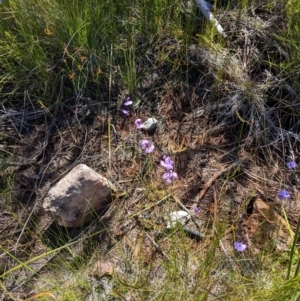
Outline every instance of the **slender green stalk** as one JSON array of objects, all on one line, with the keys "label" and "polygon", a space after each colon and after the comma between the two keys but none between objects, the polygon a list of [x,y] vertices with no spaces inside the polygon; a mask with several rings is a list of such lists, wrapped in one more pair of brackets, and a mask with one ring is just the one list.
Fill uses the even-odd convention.
[{"label": "slender green stalk", "polygon": [[[295,231],[295,235],[293,241],[293,242],[290,253],[290,257],[288,265],[288,269],[286,278],[289,279],[290,279],[291,268],[292,268],[294,258],[295,254],[296,246],[298,240],[298,236],[300,232],[300,215],[297,224],[297,226]],[[298,254],[298,263],[294,276],[295,278],[298,274],[299,272],[300,262],[300,258]]]}]

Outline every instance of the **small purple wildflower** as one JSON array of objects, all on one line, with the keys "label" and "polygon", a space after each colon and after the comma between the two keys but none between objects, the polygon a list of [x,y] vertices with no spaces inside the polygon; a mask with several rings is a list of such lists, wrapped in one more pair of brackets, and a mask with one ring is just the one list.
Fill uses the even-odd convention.
[{"label": "small purple wildflower", "polygon": [[131,101],[130,97],[127,97],[123,104],[123,108],[121,110],[123,114],[129,116],[130,114],[130,109],[129,111],[126,107],[130,106],[133,102]]},{"label": "small purple wildflower", "polygon": [[197,207],[195,207],[193,208],[194,212],[194,213],[199,214],[201,210]]},{"label": "small purple wildflower", "polygon": [[154,149],[154,145],[150,143],[151,142],[147,139],[143,139],[141,142],[141,146],[144,151],[148,154],[152,152]]},{"label": "small purple wildflower", "polygon": [[142,123],[141,119],[136,119],[135,122],[136,128],[139,129],[141,128],[142,124]]},{"label": "small purple wildflower", "polygon": [[291,169],[295,169],[297,165],[295,161],[291,161],[286,164],[287,168]]},{"label": "small purple wildflower", "polygon": [[164,167],[166,167],[164,168],[168,171],[173,169],[173,164],[174,164],[173,160],[169,157],[165,156],[162,157],[164,158],[160,161],[160,165]]},{"label": "small purple wildflower", "polygon": [[128,117],[130,113],[129,111],[130,110],[122,109],[123,114],[127,115]]},{"label": "small purple wildflower", "polygon": [[238,252],[242,252],[247,248],[246,244],[245,244],[241,242],[234,242],[234,247]]},{"label": "small purple wildflower", "polygon": [[171,170],[167,171],[169,172],[163,174],[163,176],[162,176],[165,181],[169,184],[170,184],[174,181],[172,180],[176,180],[178,177],[177,173]]},{"label": "small purple wildflower", "polygon": [[279,191],[277,195],[277,196],[280,200],[285,199],[289,199],[291,195],[290,194],[287,190],[283,189]]},{"label": "small purple wildflower", "polygon": [[127,97],[123,105],[126,106],[128,106],[132,104],[133,103],[130,97]]}]

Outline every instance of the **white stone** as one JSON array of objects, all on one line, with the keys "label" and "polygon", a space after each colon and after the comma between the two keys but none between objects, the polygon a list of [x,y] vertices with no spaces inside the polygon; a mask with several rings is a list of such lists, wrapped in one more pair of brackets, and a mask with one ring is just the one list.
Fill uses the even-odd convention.
[{"label": "white stone", "polygon": [[105,178],[86,165],[80,164],[75,167],[53,187],[49,191],[43,203],[44,210],[49,213],[57,220],[58,224],[67,227],[79,227],[90,220],[92,216],[111,202],[111,192],[116,190],[112,184]]},{"label": "white stone", "polygon": [[156,129],[158,121],[153,117],[150,117],[152,118],[149,118],[141,125],[140,129],[142,129],[146,131],[151,131],[155,129]]},{"label": "white stone", "polygon": [[191,215],[188,213],[184,211],[172,211],[166,218],[167,224],[167,228],[170,229],[170,228],[174,228],[178,223],[182,225],[182,226],[186,224],[186,222],[190,219]]}]

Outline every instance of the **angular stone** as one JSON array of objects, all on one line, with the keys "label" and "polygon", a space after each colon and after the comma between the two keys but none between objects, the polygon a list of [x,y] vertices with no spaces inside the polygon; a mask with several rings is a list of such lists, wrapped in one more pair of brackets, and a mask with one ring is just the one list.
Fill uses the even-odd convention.
[{"label": "angular stone", "polygon": [[79,227],[86,223],[91,219],[93,215],[106,206],[111,202],[111,195],[112,191],[116,191],[115,187],[107,179],[96,172],[85,164],[80,164],[75,167],[53,187],[49,191],[43,203],[44,210],[49,213],[57,220],[58,224],[67,227]]},{"label": "angular stone", "polygon": [[140,129],[144,129],[143,130],[148,132],[153,131],[157,128],[158,121],[153,117],[149,118],[140,126]]}]

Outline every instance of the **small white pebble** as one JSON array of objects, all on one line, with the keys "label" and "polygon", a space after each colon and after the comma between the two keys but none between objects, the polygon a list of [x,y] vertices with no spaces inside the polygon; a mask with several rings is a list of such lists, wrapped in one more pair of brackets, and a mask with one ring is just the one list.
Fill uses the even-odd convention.
[{"label": "small white pebble", "polygon": [[151,131],[157,128],[157,124],[158,122],[155,118],[151,117],[152,118],[148,118],[140,127],[140,129],[142,129],[146,131]]}]

